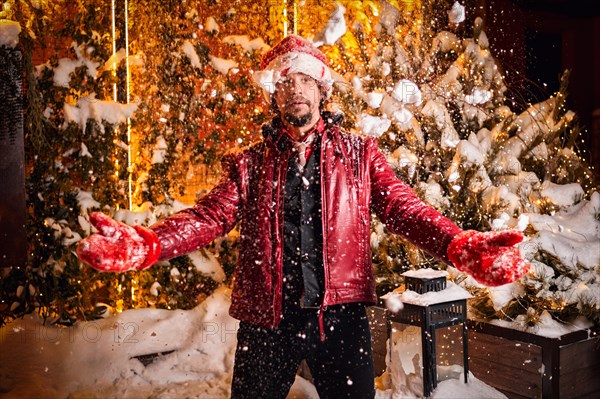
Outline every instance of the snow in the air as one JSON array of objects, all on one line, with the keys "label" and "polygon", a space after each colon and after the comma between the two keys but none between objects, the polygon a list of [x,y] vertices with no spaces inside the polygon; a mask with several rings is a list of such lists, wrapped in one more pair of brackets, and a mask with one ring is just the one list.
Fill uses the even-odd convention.
[{"label": "snow in the air", "polygon": [[314,45],[318,47],[324,44],[333,45],[346,33],[346,22],[344,16],[346,10],[344,6],[336,2],[336,6],[325,26],[324,30],[317,35],[317,39],[314,41]]},{"label": "snow in the air", "polygon": [[458,24],[464,21],[465,19],[465,7],[462,5],[457,1],[456,1],[448,12],[447,11],[448,15],[449,22],[454,24]]},{"label": "snow in the air", "polygon": [[[107,313],[104,319],[80,322],[70,327],[62,327],[32,314],[0,328],[0,392],[3,398],[46,397],[95,397],[228,398],[236,340],[237,321],[227,315],[230,303],[229,288],[222,286],[196,308],[188,310],[135,309],[116,314]],[[497,132],[484,128],[466,140],[460,140],[445,106],[429,94],[431,90],[409,81],[398,81],[389,92],[364,92],[359,78],[350,84],[371,109],[381,111],[381,116],[362,114],[357,125],[364,135],[380,137],[393,123],[402,130],[411,129],[419,141],[423,139],[414,113],[432,119],[442,133],[441,148],[457,151],[445,177],[451,182],[458,181],[461,167],[481,165],[494,155],[492,170],[502,184],[494,187],[485,170],[480,170],[479,184],[466,187],[455,186],[456,191],[467,189],[482,194],[483,207],[490,210],[500,208],[491,226],[496,230],[533,228],[537,233],[519,246],[524,256],[532,261],[532,270],[525,280],[556,273],[552,268],[533,258],[540,248],[580,274],[577,282],[564,275],[554,279],[559,290],[552,293],[540,286],[540,296],[554,295],[556,299],[581,307],[584,301],[600,308],[600,287],[596,272],[600,261],[600,193],[594,193],[589,200],[583,200],[583,190],[577,183],[562,185],[540,181],[535,174],[523,171],[519,159],[531,143],[571,121],[575,114],[569,111],[557,122],[552,120],[555,98],[533,105],[517,117],[518,133],[497,153],[492,153],[491,143]],[[405,342],[396,330],[392,335],[392,352],[388,354],[388,372],[379,378],[377,398],[420,397],[422,393],[417,341]],[[132,116],[138,105],[99,100],[91,92],[74,104],[64,104],[65,121],[76,123],[84,131],[88,120],[95,120],[102,129],[102,122],[119,123]],[[448,378],[440,382],[432,398],[505,398],[502,394],[470,375],[468,384],[463,383],[462,366],[453,365],[441,372]],[[420,295],[409,291],[388,293],[387,300],[392,310],[399,311],[405,302],[422,305],[469,298],[469,294],[461,287],[479,284],[467,276],[458,286],[449,280],[445,291]],[[454,64],[440,77],[439,86],[448,91],[443,94],[464,100],[464,113],[479,118],[483,117],[476,105],[485,105],[493,94],[484,88],[475,88],[468,94],[462,93],[460,65]],[[587,328],[592,324],[582,316],[568,323],[560,323],[544,312],[535,326],[529,326],[523,315],[512,321],[492,320],[495,324],[548,337],[558,337],[574,330]],[[74,46],[76,59],[61,58],[53,69],[55,85],[68,87],[71,73],[83,65],[91,78],[124,60],[124,51],[119,51],[102,65],[87,60],[84,50]],[[162,216],[186,206],[176,201],[169,210],[145,204],[139,212],[117,211],[114,218],[129,224],[151,224]],[[465,40],[465,53],[494,76],[494,64],[483,30],[477,41]],[[318,40],[331,46],[345,34],[344,6],[338,5]],[[488,288],[495,309],[500,310],[512,300],[525,294],[523,283],[516,282],[500,287]],[[544,199],[561,209],[550,215],[541,215],[534,209],[523,209],[520,198],[539,185]],[[218,282],[224,281],[225,275],[217,259],[194,253],[190,257],[194,266]],[[407,169],[412,179],[419,159],[405,147],[398,147],[389,157],[390,165]],[[44,221],[68,247],[82,238],[63,221],[49,218]],[[0,20],[0,46],[15,48],[21,29],[17,22]],[[417,183],[428,202],[437,207],[449,206],[437,181]],[[245,36],[226,36],[223,41],[247,51],[265,52],[268,48],[262,39],[251,39]],[[458,51],[461,40],[454,33],[443,31],[433,38],[440,52]],[[298,377],[289,397],[316,398],[316,392],[310,381]],[[383,4],[381,28],[392,31],[399,16],[396,8]],[[210,56],[210,64],[221,73],[236,72],[237,61]],[[202,66],[192,42],[185,40],[180,51],[196,69]],[[100,206],[89,192],[80,191],[77,198],[84,214]],[[465,7],[456,2],[448,13],[448,22],[458,24],[465,20]],[[271,93],[278,77],[265,70],[263,75],[255,73],[258,83]],[[164,138],[158,137],[151,162],[160,164],[167,154]],[[380,65],[384,77],[389,75],[390,63],[377,55],[370,62]],[[220,27],[214,17],[205,20],[204,29],[217,33]],[[385,233],[375,227],[370,243],[376,247]],[[535,154],[543,160],[548,151],[542,143],[535,148]],[[79,216],[79,224],[87,233],[92,229],[85,217]],[[79,155],[97,157],[101,154],[90,154],[82,141]],[[451,277],[459,276],[459,272],[449,267]],[[150,291],[157,294],[161,287],[157,283]],[[139,65],[136,56],[131,55],[129,62]],[[38,72],[50,65],[37,66]],[[344,80],[334,72],[337,81]]]}]

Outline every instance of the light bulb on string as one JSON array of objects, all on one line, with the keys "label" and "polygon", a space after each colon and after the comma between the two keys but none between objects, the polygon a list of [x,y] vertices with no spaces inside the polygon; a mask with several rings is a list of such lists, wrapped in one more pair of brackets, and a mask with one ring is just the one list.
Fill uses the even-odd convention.
[{"label": "light bulb on string", "polygon": [[283,36],[284,38],[288,36],[288,24],[287,5],[287,0],[283,0],[282,22],[283,24],[282,29],[283,27]]}]

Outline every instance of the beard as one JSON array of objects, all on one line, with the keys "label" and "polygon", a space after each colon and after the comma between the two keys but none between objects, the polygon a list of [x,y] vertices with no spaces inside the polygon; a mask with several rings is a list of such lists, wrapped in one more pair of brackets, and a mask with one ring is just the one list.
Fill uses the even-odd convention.
[{"label": "beard", "polygon": [[[305,126],[312,120],[313,114],[310,110],[312,105],[310,101],[304,98],[298,97],[289,100],[285,107],[283,111],[283,118],[291,125],[295,127],[301,127]],[[306,114],[300,115],[295,114],[285,109],[297,102],[301,102],[307,105],[309,109]]]},{"label": "beard", "polygon": [[284,113],[283,118],[291,125],[297,127],[302,127],[308,124],[311,120],[313,115],[309,112],[305,113],[307,114],[297,116],[292,114],[288,112]]}]

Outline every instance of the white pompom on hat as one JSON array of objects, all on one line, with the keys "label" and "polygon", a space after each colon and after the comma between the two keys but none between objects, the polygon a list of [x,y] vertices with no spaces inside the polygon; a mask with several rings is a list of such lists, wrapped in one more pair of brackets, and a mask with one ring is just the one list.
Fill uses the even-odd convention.
[{"label": "white pompom on hat", "polygon": [[295,73],[303,73],[315,79],[322,87],[327,98],[331,95],[333,83],[331,72],[327,65],[327,60],[324,54],[313,45],[301,37],[294,35],[290,35],[285,38],[267,52],[266,52],[261,61],[260,70],[253,73],[253,77],[255,81],[265,92],[267,98],[275,92],[275,86],[277,82],[288,74]]}]

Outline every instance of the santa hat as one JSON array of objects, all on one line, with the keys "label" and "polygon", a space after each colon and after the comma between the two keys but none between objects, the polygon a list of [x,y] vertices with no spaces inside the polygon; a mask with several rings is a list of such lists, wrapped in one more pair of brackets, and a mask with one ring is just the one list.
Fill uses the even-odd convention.
[{"label": "santa hat", "polygon": [[260,66],[261,70],[254,72],[253,77],[255,81],[265,92],[267,98],[275,92],[275,86],[277,82],[288,74],[295,73],[303,73],[313,78],[320,84],[324,91],[327,98],[331,95],[333,82],[330,70],[327,65],[327,60],[324,54],[309,42],[299,36],[291,35],[285,38],[275,46],[268,51],[263,57]]}]

